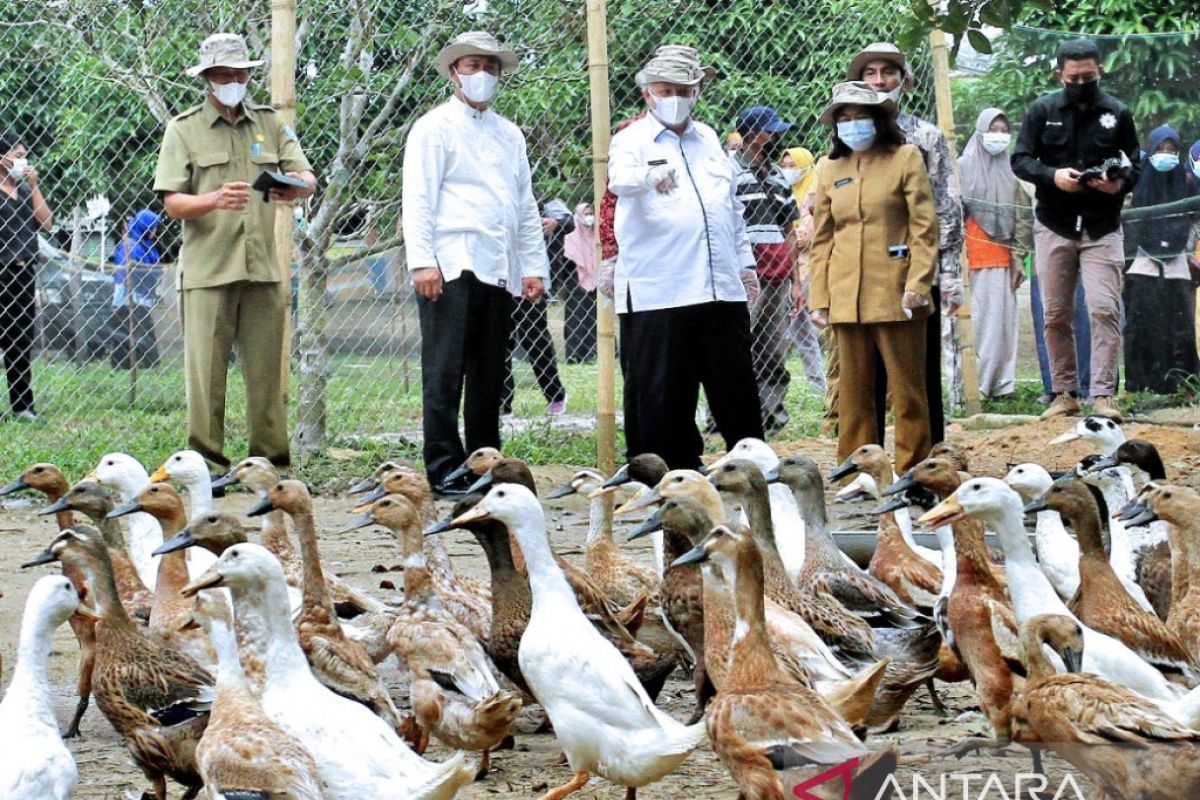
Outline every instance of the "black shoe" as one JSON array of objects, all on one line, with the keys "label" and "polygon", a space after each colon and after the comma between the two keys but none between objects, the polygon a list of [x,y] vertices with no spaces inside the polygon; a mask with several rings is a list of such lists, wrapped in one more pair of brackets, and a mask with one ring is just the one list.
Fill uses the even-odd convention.
[{"label": "black shoe", "polygon": [[456,501],[466,496],[469,492],[469,488],[472,482],[467,475],[453,480],[443,480],[437,483],[433,487],[433,492],[438,499]]}]

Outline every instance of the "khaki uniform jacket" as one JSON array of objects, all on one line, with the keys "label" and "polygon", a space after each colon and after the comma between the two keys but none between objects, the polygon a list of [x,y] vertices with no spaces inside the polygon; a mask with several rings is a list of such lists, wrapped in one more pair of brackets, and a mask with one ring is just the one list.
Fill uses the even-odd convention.
[{"label": "khaki uniform jacket", "polygon": [[[891,153],[874,149],[823,163],[818,179],[814,217],[814,231],[810,257],[812,278],[809,303],[811,310],[828,309],[831,324],[899,322],[908,321],[901,305],[904,291],[929,294],[936,272],[938,255],[938,226],[930,182],[920,150],[912,145],[904,145]],[[927,310],[918,309],[913,315],[928,314]]]},{"label": "khaki uniform jacket", "polygon": [[[214,191],[227,182],[240,181],[252,183],[262,171],[297,172],[311,169],[293,131],[282,123],[273,108],[246,102],[237,125],[230,125],[208,99],[202,105],[189,109],[168,122],[157,166],[154,191],[202,194]],[[277,204],[263,201],[262,193],[254,192],[243,211],[216,210],[198,219],[184,221],[178,288],[189,289],[217,287],[241,281],[277,282],[282,278],[276,259],[274,233]]]}]

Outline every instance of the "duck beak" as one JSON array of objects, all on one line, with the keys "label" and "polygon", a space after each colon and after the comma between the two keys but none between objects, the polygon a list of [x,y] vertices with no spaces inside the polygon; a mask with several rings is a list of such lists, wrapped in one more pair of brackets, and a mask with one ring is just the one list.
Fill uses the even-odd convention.
[{"label": "duck beak", "polygon": [[1083,673],[1083,655],[1080,651],[1070,648],[1064,648],[1061,655],[1068,673]]},{"label": "duck beak", "polygon": [[768,470],[764,474],[764,478],[768,484],[780,483],[781,481],[778,465]]},{"label": "duck beak", "polygon": [[95,621],[101,620],[103,618],[97,612],[84,602],[80,602],[75,610],[77,614],[85,618]]},{"label": "duck beak", "polygon": [[194,616],[190,616],[187,621],[182,624],[179,628],[179,632],[183,632],[197,630],[201,628],[199,623]]},{"label": "duck beak", "polygon": [[484,507],[484,503],[480,502],[467,511],[450,521],[449,527],[460,527],[470,522],[488,520],[492,518],[489,510]]},{"label": "duck beak", "polygon": [[1071,471],[1051,471],[1047,474],[1049,474],[1053,481],[1057,481],[1065,477],[1067,477],[1073,474]]},{"label": "duck beak", "polygon": [[382,485],[376,485],[376,487],[363,497],[359,501],[353,510],[358,511],[368,507],[380,499],[387,495],[386,488]]},{"label": "duck beak", "polygon": [[23,476],[17,478],[0,488],[0,497],[10,495],[28,488],[28,485]]},{"label": "duck beak", "polygon": [[143,507],[139,500],[135,499],[128,501],[117,506],[105,516],[109,519],[115,519],[127,515],[143,511]]},{"label": "duck beak", "polygon": [[213,478],[211,481],[211,489],[217,489],[223,488],[240,483],[234,471],[231,471],[223,476]]},{"label": "duck beak", "polygon": [[1119,466],[1120,462],[1115,454],[1101,458],[1088,469],[1088,474],[1093,474]]},{"label": "duck beak", "polygon": [[1024,514],[1033,514],[1050,509],[1044,496],[1029,503],[1024,506]]},{"label": "duck beak", "polygon": [[1065,444],[1080,439],[1080,434],[1075,430],[1073,429],[1053,439],[1048,443],[1051,445],[1056,445]]},{"label": "duck beak", "polygon": [[276,509],[268,497],[264,497],[246,512],[247,516],[260,516],[266,514]]},{"label": "duck beak", "polygon": [[1125,523],[1127,527],[1137,527],[1147,525],[1159,519],[1158,515],[1154,511],[1149,505],[1143,502],[1135,502],[1128,505],[1119,512],[1119,519]]},{"label": "duck beak", "polygon": [[728,455],[723,456],[710,464],[706,465],[702,464],[697,470],[701,475],[708,476],[710,475],[722,467],[731,460],[731,456],[727,454]]},{"label": "duck beak", "polygon": [[217,566],[215,563],[211,568],[195,580],[185,586],[180,590],[180,594],[184,597],[193,597],[201,590],[218,587],[224,585],[224,577],[217,570]]},{"label": "duck beak", "polygon": [[882,496],[887,497],[895,495],[905,491],[917,484],[911,470],[901,477],[890,486],[881,492]]},{"label": "duck beak", "polygon": [[41,516],[45,516],[71,510],[71,509],[65,498],[60,498],[60,499],[42,509],[37,512],[37,515]]},{"label": "duck beak", "polygon": [[169,481],[170,476],[165,465],[163,465],[156,469],[150,477],[150,483],[163,483]]},{"label": "duck beak", "polygon": [[477,479],[467,490],[468,494],[477,493],[485,493],[495,483],[491,472],[489,471]]},{"label": "duck beak", "polygon": [[614,490],[620,486],[630,482],[628,471],[629,470],[628,463],[620,467],[609,479],[602,484],[602,489],[610,489]]},{"label": "duck beak", "polygon": [[196,541],[190,527],[185,527],[184,529],[166,541],[152,552],[152,555],[159,556],[185,549],[196,545]]},{"label": "duck beak", "polygon": [[654,514],[645,521],[638,527],[628,534],[627,541],[633,541],[655,532],[662,530],[662,513],[661,509],[657,509]]},{"label": "duck beak", "polygon": [[446,475],[442,482],[447,484],[460,479],[472,472],[467,462],[465,462]]},{"label": "duck beak", "polygon": [[92,481],[103,485],[102,481],[98,477],[98,472],[95,468],[83,478],[83,481]]},{"label": "duck beak", "polygon": [[546,495],[546,499],[560,499],[571,495],[576,492],[575,485],[572,483],[568,483],[554,489]]},{"label": "duck beak", "polygon": [[700,563],[708,560],[708,554],[702,542],[673,561],[670,566],[673,567]]},{"label": "duck beak", "polygon": [[53,563],[59,560],[58,556],[52,552],[49,547],[30,560],[20,565],[22,569],[30,567]]},{"label": "duck beak", "polygon": [[609,483],[607,482],[600,487],[594,490],[587,495],[589,500],[593,500],[608,495],[617,493],[620,484],[611,484],[611,478]]},{"label": "duck beak", "polygon": [[374,518],[370,512],[365,512],[353,518],[335,532],[338,534],[345,534],[374,524]]},{"label": "duck beak", "polygon": [[875,515],[880,515],[896,511],[907,507],[909,503],[907,496],[903,494],[895,494],[882,504],[870,512]]},{"label": "duck beak", "polygon": [[858,466],[854,464],[849,457],[836,468],[828,475],[829,482],[837,481],[859,471]]},{"label": "duck beak", "polygon": [[430,536],[437,535],[455,528],[453,515],[450,515],[427,527],[423,532],[423,536]]},{"label": "duck beak", "polygon": [[965,513],[955,495],[951,495],[919,518],[918,522],[931,528],[936,528],[946,524],[950,524],[964,517]]},{"label": "duck beak", "polygon": [[368,477],[354,484],[348,491],[349,494],[359,494],[373,490],[379,485],[377,480],[373,477]]},{"label": "duck beak", "polygon": [[656,487],[655,489],[645,490],[625,503],[614,511],[614,515],[621,515],[662,502],[664,498]]}]

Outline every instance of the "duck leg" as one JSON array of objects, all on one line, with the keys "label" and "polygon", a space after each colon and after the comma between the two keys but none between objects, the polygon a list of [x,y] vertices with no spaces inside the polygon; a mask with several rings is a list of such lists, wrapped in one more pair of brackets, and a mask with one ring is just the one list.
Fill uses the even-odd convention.
[{"label": "duck leg", "polygon": [[[997,756],[1003,755],[1011,743],[1011,739],[990,739],[979,737],[969,737],[958,743],[942,750],[937,755],[944,758],[953,757],[960,760],[969,755],[982,755],[984,750],[988,750],[992,755]],[[1034,750],[1034,756],[1035,772],[1040,765],[1040,755]]]},{"label": "duck leg", "polygon": [[636,794],[637,790],[636,787],[627,787],[626,794],[626,800],[636,800]]},{"label": "duck leg", "polygon": [[698,659],[693,672],[696,702],[695,709],[687,724],[692,725],[700,721],[703,717],[708,703],[717,691],[707,675],[703,660]]},{"label": "duck leg", "polygon": [[590,774],[586,772],[576,772],[573,779],[569,783],[551,790],[542,796],[539,800],[562,800],[571,794],[579,790],[585,786],[590,778]]},{"label": "duck leg", "polygon": [[931,676],[925,683],[929,695],[936,715],[940,718],[944,718],[948,716],[948,710],[939,696],[937,692],[933,678]]},{"label": "duck leg", "polygon": [[483,780],[486,778],[490,769],[490,750],[483,750],[480,767],[476,774],[475,779],[476,781]]},{"label": "duck leg", "polygon": [[95,621],[75,613],[68,620],[81,648],[81,656],[78,673],[77,688],[79,698],[72,721],[63,735],[66,739],[80,737],[80,723],[89,705],[92,686],[92,674],[96,658],[95,645]]}]

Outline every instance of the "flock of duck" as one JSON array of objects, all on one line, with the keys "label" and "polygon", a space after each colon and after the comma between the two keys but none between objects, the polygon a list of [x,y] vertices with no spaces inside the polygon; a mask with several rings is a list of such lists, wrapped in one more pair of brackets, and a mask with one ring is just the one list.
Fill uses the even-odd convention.
[{"label": "flock of duck", "polygon": [[[960,742],[953,755],[1027,746],[1039,771],[1043,749],[1053,749],[1114,798],[1200,797],[1200,493],[1170,482],[1153,444],[1127,439],[1113,421],[1089,416],[1057,440],[1084,439],[1098,452],[1058,476],[1032,462],[1015,466],[1004,478],[972,477],[963,450],[946,443],[901,477],[878,445],[863,446],[827,477],[803,454],[781,458],[760,440],[744,440],[703,471],[671,470],[656,455],[637,456],[610,477],[585,469],[545,498],[589,497],[589,527],[580,564],[555,554],[531,468],[490,448],[475,452],[460,469],[477,477],[471,493],[439,521],[428,482],[417,468],[390,460],[350,490],[362,501],[340,532],[381,525],[395,535],[403,555],[403,597],[382,601],[323,570],[311,495],[301,481],[282,479],[267,460],[250,457],[216,480],[196,452],[177,452],[152,474],[128,454],[106,454],[93,473],[72,486],[54,464],[35,464],[0,493],[41,492],[60,532],[27,566],[57,564],[62,571],[39,578],[26,599],[15,666],[0,704],[0,798],[69,798],[77,781],[77,767],[62,738],[77,737],[92,697],[150,784],[143,797],[167,800],[168,780],[211,800],[449,798],[488,773],[490,752],[511,746],[523,707],[539,705],[574,777],[542,796],[560,800],[600,777],[626,789],[626,797],[674,772],[706,738],[746,800],[781,800],[809,773],[842,768],[846,784],[806,790],[836,797],[877,798],[897,768],[901,756],[875,737],[903,725],[906,704],[923,689],[940,709],[934,682],[970,682],[992,736]],[[844,554],[827,522],[825,486],[855,474],[838,498],[868,498],[879,518],[873,554],[865,570]],[[79,641],[78,705],[65,733],[59,734],[48,670],[54,630],[66,621]],[[490,583],[457,572],[438,533],[469,530],[487,558]],[[653,540],[653,568],[623,554],[614,532],[611,494],[633,490],[615,515],[648,510],[623,536]],[[257,493],[258,531],[214,507],[214,489],[237,483]],[[694,685],[695,711],[682,723],[655,704],[665,682],[679,668]],[[407,676],[407,697],[394,700],[377,667],[394,655]],[[454,753],[438,763],[424,757],[432,738]],[[917,525],[936,534],[937,550],[916,543]],[[1032,543],[1025,516],[1036,515]]]}]

